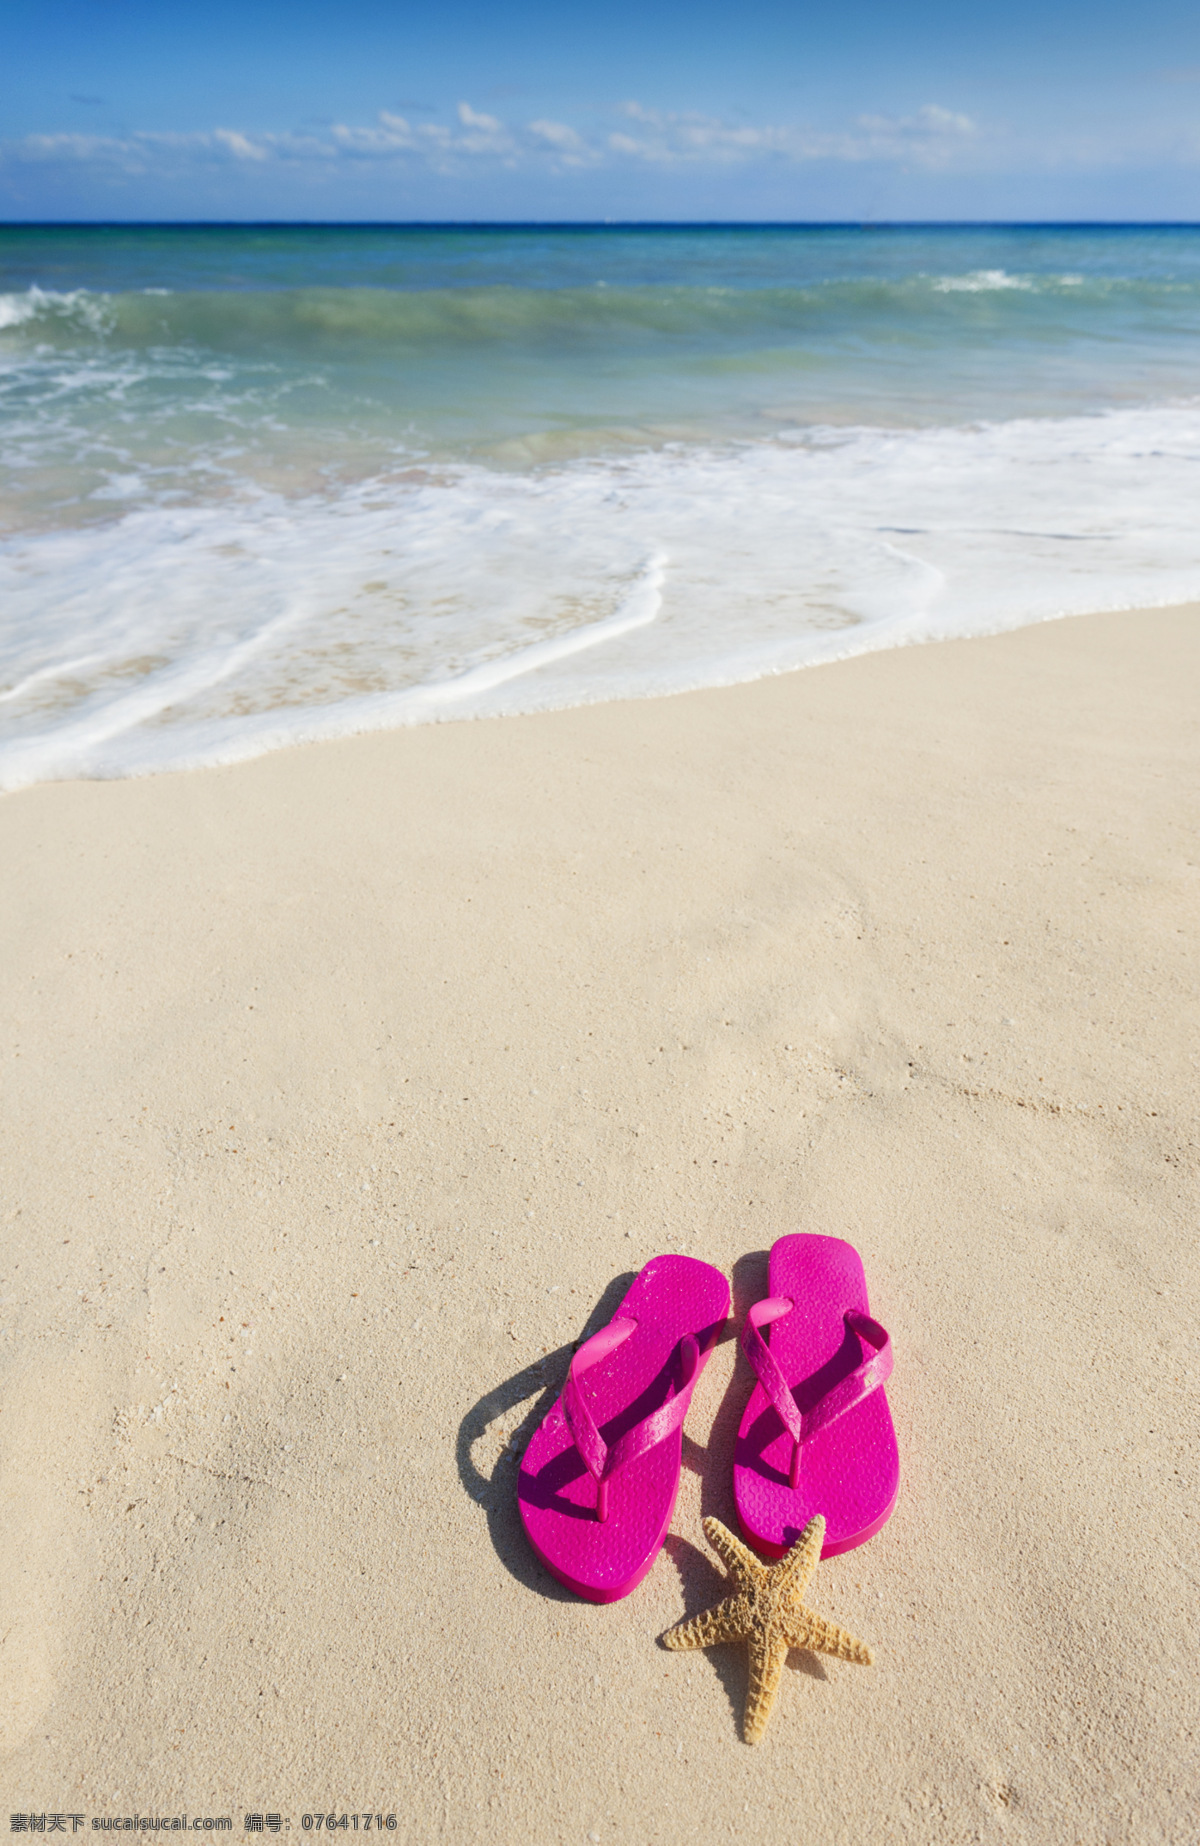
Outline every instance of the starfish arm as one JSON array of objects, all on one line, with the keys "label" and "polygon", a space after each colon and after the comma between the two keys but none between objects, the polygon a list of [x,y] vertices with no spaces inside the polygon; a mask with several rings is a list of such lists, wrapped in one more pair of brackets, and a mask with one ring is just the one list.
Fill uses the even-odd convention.
[{"label": "starfish arm", "polygon": [[664,1645],[674,1650],[699,1648],[745,1639],[750,1627],[749,1612],[743,1596],[732,1596],[697,1616],[674,1626],[663,1637]]},{"label": "starfish arm", "polygon": [[820,1559],[826,1526],[825,1518],[816,1514],[806,1525],[801,1535],[779,1567],[781,1584],[794,1595],[802,1597]]},{"label": "starfish arm", "polygon": [[747,1743],[757,1743],[763,1736],[779,1687],[787,1651],[787,1643],[783,1636],[754,1634],[750,1639],[749,1660],[749,1679],[744,1724],[744,1736]]},{"label": "starfish arm", "polygon": [[743,1588],[748,1588],[761,1581],[765,1573],[764,1567],[759,1559],[715,1517],[708,1517],[703,1522],[703,1528],[709,1543],[719,1556],[736,1583]]},{"label": "starfish arm", "polygon": [[784,1632],[789,1647],[816,1652],[866,1665],[873,1665],[873,1655],[869,1647],[845,1630],[804,1609],[800,1611],[787,1622]]}]

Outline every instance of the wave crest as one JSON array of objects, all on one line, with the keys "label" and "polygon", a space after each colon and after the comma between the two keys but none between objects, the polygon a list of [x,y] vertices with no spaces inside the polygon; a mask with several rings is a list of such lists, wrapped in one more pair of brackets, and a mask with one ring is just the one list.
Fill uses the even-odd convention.
[{"label": "wave crest", "polygon": [[154,290],[105,294],[80,289],[62,293],[36,288],[0,296],[0,333],[58,345],[97,340],[135,349],[175,346],[237,351],[277,348],[298,354],[354,348],[460,349],[504,345],[550,351],[597,343],[663,340],[784,340],[838,328],[869,339],[891,321],[944,323],[947,316],[970,325],[978,297],[1008,300],[1013,315],[1054,314],[1068,291],[1076,313],[1122,303],[1142,308],[1200,306],[1200,283],[1182,279],[1019,273],[987,268],[958,275],[918,275],[896,280],[876,278],[833,279],[800,287],[630,287],[399,289],[340,287],[169,292]]}]

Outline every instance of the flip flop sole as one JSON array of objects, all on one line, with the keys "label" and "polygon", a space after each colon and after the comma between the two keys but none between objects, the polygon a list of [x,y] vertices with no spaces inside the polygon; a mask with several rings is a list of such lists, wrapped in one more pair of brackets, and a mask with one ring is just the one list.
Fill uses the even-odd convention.
[{"label": "flip flop sole", "polygon": [[[899,1461],[895,1433],[884,1389],[880,1387],[803,1442],[798,1486],[789,1485],[793,1440],[760,1383],[756,1385],[740,1424],[735,1453],[734,1490],[739,1520],[750,1543],[770,1557],[783,1556],[818,1512],[827,1520],[822,1556],[831,1556],[863,1544],[884,1525],[894,1509],[899,1489]],[[792,1298],[796,1308],[770,1325],[770,1351],[790,1385],[800,1412],[810,1412],[862,1363],[863,1347],[844,1319],[848,1309],[870,1315],[865,1277],[859,1253],[846,1241],[807,1233],[780,1239],[770,1252],[770,1296]]]},{"label": "flip flop sole", "polygon": [[[680,1428],[612,1474],[608,1483],[608,1516],[602,1523],[596,1515],[596,1484],[576,1446],[559,1397],[525,1450],[519,1473],[518,1496],[521,1518],[534,1551],[557,1579],[576,1594],[596,1602],[613,1602],[630,1593],[649,1571],[662,1545],[674,1508],[680,1477],[682,1432]],[[590,1411],[610,1447],[655,1411],[669,1395],[679,1345],[690,1334],[698,1341],[701,1369],[726,1322],[729,1306],[729,1283],[718,1269],[690,1257],[667,1255],[654,1258],[636,1278],[613,1318],[637,1321],[635,1333],[584,1374]]]}]

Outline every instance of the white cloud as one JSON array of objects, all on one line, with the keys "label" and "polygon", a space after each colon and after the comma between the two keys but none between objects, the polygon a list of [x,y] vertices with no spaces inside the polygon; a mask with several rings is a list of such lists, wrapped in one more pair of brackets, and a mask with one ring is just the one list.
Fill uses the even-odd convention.
[{"label": "white cloud", "polygon": [[352,154],[389,156],[401,153],[418,145],[414,131],[404,118],[381,110],[376,127],[354,127],[335,123],[331,131],[336,147]]},{"label": "white cloud", "polygon": [[551,120],[540,119],[527,124],[524,133],[524,141],[530,155],[535,159],[539,157],[544,161],[549,158],[552,170],[574,170],[603,163],[605,152],[602,144],[588,143],[572,126]]},{"label": "white cloud", "polygon": [[124,165],[136,150],[136,143],[112,137],[79,133],[57,133],[53,134],[30,134],[20,140],[8,143],[6,151],[10,158],[32,164],[73,164],[88,163]]},{"label": "white cloud", "polygon": [[1106,143],[1099,137],[1041,141],[1034,147],[941,103],[928,103],[908,114],[862,114],[837,128],[816,128],[799,122],[751,123],[696,112],[660,110],[636,100],[626,101],[588,128],[546,117],[512,125],[463,101],[448,120],[415,122],[395,111],[382,111],[369,123],[339,123],[305,132],[283,133],[224,126],[189,132],[137,131],[123,136],[76,132],[34,134],[0,143],[0,169],[34,165],[92,169],[97,175],[148,174],[174,180],[199,167],[260,171],[285,167],[330,171],[352,164],[462,175],[487,167],[563,173],[587,167],[717,168],[877,163],[912,170],[1002,171],[1018,161],[1027,169],[1097,171],[1166,156],[1174,167],[1200,163],[1200,137],[1175,133],[1168,149]]},{"label": "white cloud", "polygon": [[807,156],[798,130],[785,127],[736,125],[696,113],[661,113],[632,102],[621,105],[621,114],[641,127],[640,135],[617,131],[606,137],[611,151],[627,157],[662,164],[687,162],[736,163],[756,158],[778,156],[802,159]]},{"label": "white cloud", "polygon": [[225,129],[218,129],[213,132],[213,140],[227,147],[236,158],[244,160],[261,161],[269,158],[268,150],[260,144],[254,143],[246,136],[238,131]]},{"label": "white cloud", "polygon": [[750,126],[689,112],[661,112],[629,100],[618,110],[639,132],[610,132],[606,143],[616,155],[657,163],[712,162],[725,164],[770,158],[798,163],[829,161],[853,163],[874,160],[898,160],[913,164],[941,164],[978,129],[969,116],[934,104],[926,105],[910,117],[861,116],[849,130],[837,132],[811,130],[797,124]]},{"label": "white cloud", "polygon": [[464,127],[481,130],[494,134],[505,134],[504,126],[497,118],[475,111],[466,101],[460,101],[457,107],[458,120]]},{"label": "white cloud", "polygon": [[237,162],[261,163],[280,158],[306,158],[330,152],[326,144],[313,137],[269,135],[249,136],[238,130],[218,129],[191,132],[139,131],[125,137],[65,133],[29,135],[20,140],[0,144],[0,164],[7,160],[30,164],[59,164],[86,165],[142,173],[153,163],[156,169],[189,163]]},{"label": "white cloud", "polygon": [[966,115],[931,104],[923,106],[911,117],[893,117],[878,115],[865,115],[858,118],[859,126],[875,134],[910,139],[944,135],[957,136],[970,135],[976,133],[976,124]]},{"label": "white cloud", "polygon": [[978,134],[978,126],[968,115],[929,103],[910,116],[865,115],[858,118],[856,126],[863,151],[861,158],[901,160],[925,166],[946,164],[963,145]]},{"label": "white cloud", "polygon": [[528,126],[528,133],[551,146],[567,150],[576,150],[585,146],[577,131],[565,124],[546,120],[532,121]]}]

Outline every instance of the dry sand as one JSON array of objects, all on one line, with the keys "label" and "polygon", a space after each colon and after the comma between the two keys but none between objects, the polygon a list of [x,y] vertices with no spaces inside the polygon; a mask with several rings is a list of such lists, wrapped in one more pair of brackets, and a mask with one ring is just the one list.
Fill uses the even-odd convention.
[{"label": "dry sand", "polygon": [[[1065,621],[989,640],[903,650],[710,694],[378,736],[290,751],[225,771],[38,788],[2,802],[4,1548],[0,1568],[4,1812],[230,1816],[241,1839],[246,1812],[396,1813],[396,1841],[1189,1841],[1197,1838],[1196,1153],[1197,609]],[[699,1531],[702,1512],[731,1519],[731,1444],[749,1376],[727,1340],[693,1402],[674,1536],[631,1598],[599,1609],[562,1593],[528,1554],[514,1506],[514,1449],[554,1396],[572,1346],[653,1252],[685,1249],[731,1271],[739,1323],[775,1236],[802,1227],[852,1238],[893,1341],[903,1488],[893,1520],[866,1548],[821,1565],[808,1600],[875,1647],[873,1669],[795,1655],[763,1746],[740,1741],[744,1654],[669,1655],[656,1637],[720,1590]]]}]

